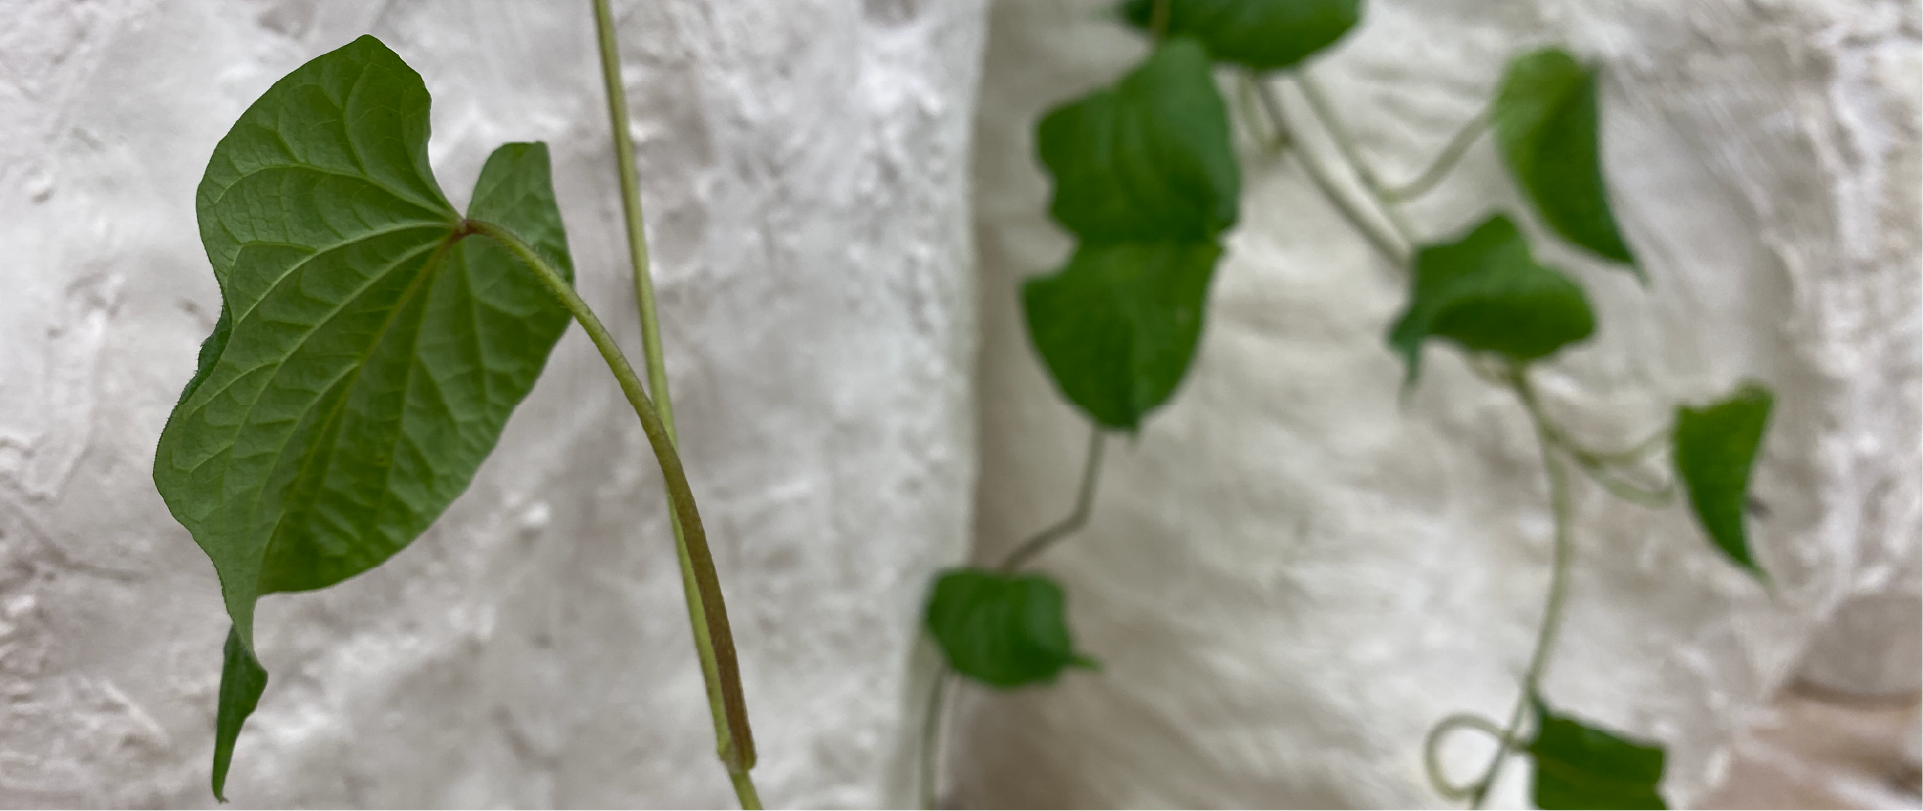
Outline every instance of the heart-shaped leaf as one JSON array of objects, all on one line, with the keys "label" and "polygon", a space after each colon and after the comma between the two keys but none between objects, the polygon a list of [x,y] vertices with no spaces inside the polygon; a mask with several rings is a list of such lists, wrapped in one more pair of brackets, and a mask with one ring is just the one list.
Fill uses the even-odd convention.
[{"label": "heart-shaped leaf", "polygon": [[1492,352],[1519,363],[1533,362],[1593,334],[1594,317],[1583,289],[1562,273],[1535,261],[1524,238],[1510,220],[1498,214],[1455,243],[1425,247],[1417,254],[1410,303],[1388,338],[1391,345],[1405,357],[1409,383],[1418,375],[1423,342],[1430,337],[1445,338],[1471,351]]},{"label": "heart-shaped leaf", "polygon": [[1037,136],[1040,159],[1055,181],[1051,215],[1086,242],[1206,241],[1233,224],[1238,217],[1240,174],[1231,143],[1226,108],[1213,81],[1206,53],[1194,40],[1180,39],[1168,42],[1112,88],[1103,89],[1052,111],[1040,123]]},{"label": "heart-shaped leaf", "polygon": [[1052,682],[1065,667],[1094,667],[1092,660],[1075,653],[1066,623],[1063,590],[1049,578],[1038,575],[1015,575],[977,568],[944,570],[936,584],[925,613],[926,625],[943,652],[952,670],[991,687],[1008,689],[1031,684]]},{"label": "heart-shaped leaf", "polygon": [[[267,681],[253,652],[253,606],[263,594],[324,588],[379,564],[422,533],[467,486],[516,405],[527,395],[568,322],[568,313],[514,255],[488,239],[468,239],[463,220],[446,201],[428,165],[429,97],[420,77],[377,39],[362,37],[291,72],[252,105],[216,147],[198,192],[198,215],[203,241],[223,297],[221,318],[160,438],[154,480],[169,508],[213,561],[234,626],[224,668],[214,790],[219,795],[235,737]],[[476,186],[469,215],[509,229],[571,275],[565,236],[550,184],[547,151],[541,144],[509,144],[490,156]]]},{"label": "heart-shaped leaf", "polygon": [[1681,406],[1677,410],[1673,439],[1673,459],[1697,519],[1716,545],[1731,561],[1766,583],[1767,572],[1755,561],[1747,539],[1744,522],[1751,471],[1765,433],[1773,405],[1773,393],[1759,383],[1746,382],[1724,401],[1700,408]]},{"label": "heart-shaped leaf", "polygon": [[1103,427],[1134,432],[1146,414],[1166,402],[1180,383],[1195,355],[1204,319],[1208,286],[1221,251],[1213,242],[1084,244],[1061,271],[1025,283],[1024,306],[1030,337],[1063,395]]},{"label": "heart-shaped leaf", "polygon": [[[1171,0],[1166,33],[1178,36],[1192,36],[1202,41],[1214,58],[1238,63],[1259,70],[1276,70],[1288,68],[1334,44],[1359,23],[1363,13],[1363,0]],[[1145,30],[1152,26],[1157,0],[1128,0],[1120,6],[1125,20]]]},{"label": "heart-shaped leaf", "polygon": [[1517,57],[1509,63],[1495,101],[1493,119],[1499,148],[1516,179],[1545,222],[1562,237],[1609,260],[1628,264],[1640,278],[1643,272],[1621,236],[1610,205],[1599,149],[1600,116],[1595,72],[1561,49],[1546,49]]},{"label": "heart-shaped leaf", "polygon": [[1662,809],[1667,807],[1658,790],[1665,767],[1665,750],[1660,746],[1632,741],[1605,730],[1590,727],[1570,717],[1557,715],[1539,700],[1535,704],[1538,732],[1528,748],[1535,761],[1533,800],[1539,809]]}]

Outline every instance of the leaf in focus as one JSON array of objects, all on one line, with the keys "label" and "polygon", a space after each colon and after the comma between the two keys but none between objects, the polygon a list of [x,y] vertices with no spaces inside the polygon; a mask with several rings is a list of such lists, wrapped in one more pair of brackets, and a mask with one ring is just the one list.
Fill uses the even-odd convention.
[{"label": "leaf in focus", "polygon": [[[1238,63],[1260,71],[1286,69],[1333,45],[1360,22],[1363,12],[1363,0],[1171,0],[1167,33],[1171,36],[1192,36],[1200,40],[1214,58]],[[1146,31],[1152,27],[1156,0],[1126,0],[1120,8],[1125,21]]]},{"label": "leaf in focus", "polygon": [[214,753],[211,783],[214,796],[221,803],[227,802],[224,792],[224,782],[230,766],[237,737],[246,719],[255,709],[269,677],[247,646],[242,643],[237,627],[231,627],[224,648],[223,670],[218,695],[216,747]]},{"label": "leaf in focus", "polygon": [[1052,682],[1065,667],[1094,668],[1093,661],[1075,653],[1066,623],[1063,591],[1053,580],[1041,575],[1013,575],[980,568],[960,568],[943,571],[936,584],[925,612],[925,623],[943,652],[950,667],[962,675],[998,689],[1009,689],[1031,684]]},{"label": "leaf in focus", "polygon": [[[197,210],[202,239],[222,295],[222,314],[160,438],[154,480],[169,508],[213,561],[234,627],[221,693],[216,794],[234,739],[266,680],[253,653],[254,602],[263,594],[323,588],[377,565],[419,536],[468,485],[516,405],[528,394],[569,319],[566,311],[512,254],[487,239],[465,239],[462,219],[447,202],[428,166],[429,97],[419,75],[377,40],[366,36],[295,69],[260,97],[217,145],[198,191]],[[477,183],[469,214],[511,230],[572,277],[566,241],[550,185],[547,152],[541,144],[509,144],[492,154]]]},{"label": "leaf in focus", "polygon": [[1726,400],[1700,408],[1679,405],[1675,419],[1673,458],[1696,517],[1719,550],[1758,579],[1767,582],[1767,573],[1755,560],[1747,540],[1744,519],[1752,468],[1766,430],[1774,402],[1771,391],[1757,382],[1745,382]]},{"label": "leaf in focus", "polygon": [[1240,172],[1231,143],[1227,112],[1211,74],[1208,58],[1199,43],[1179,38],[1162,45],[1150,58],[1115,85],[1053,110],[1040,122],[1037,138],[1040,159],[1054,180],[1053,217],[1086,242],[1206,241],[1233,224],[1239,215]]},{"label": "leaf in focus", "polygon": [[1644,274],[1622,238],[1611,208],[1601,161],[1596,73],[1562,50],[1551,48],[1516,57],[1509,63],[1494,103],[1493,121],[1499,148],[1515,178],[1546,223],[1560,236],[1606,259],[1629,265],[1639,278]]},{"label": "leaf in focus", "polygon": [[1165,403],[1177,388],[1195,355],[1204,319],[1208,286],[1221,249],[1212,242],[1184,242],[1084,244],[1062,270],[1024,284],[1024,307],[1030,337],[1063,395],[1105,428],[1134,431],[1147,413]]},{"label": "leaf in focus", "polygon": [[1594,316],[1582,288],[1558,270],[1535,262],[1524,238],[1511,221],[1498,214],[1455,243],[1422,247],[1416,258],[1410,304],[1389,335],[1389,343],[1405,357],[1408,382],[1413,383],[1419,371],[1422,344],[1430,337],[1445,338],[1471,351],[1496,353],[1520,364],[1535,361],[1590,336],[1594,330]]},{"label": "leaf in focus", "polygon": [[1590,727],[1574,719],[1556,714],[1540,701],[1536,701],[1537,733],[1527,749],[1535,760],[1533,802],[1540,809],[1662,809],[1667,807],[1658,790],[1665,767],[1665,750],[1660,746],[1632,741],[1605,730]]}]

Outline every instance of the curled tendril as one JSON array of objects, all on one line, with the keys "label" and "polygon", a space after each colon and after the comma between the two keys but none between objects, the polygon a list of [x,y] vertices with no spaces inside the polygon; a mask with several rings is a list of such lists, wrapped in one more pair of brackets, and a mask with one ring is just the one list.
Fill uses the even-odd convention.
[{"label": "curled tendril", "polygon": [[1424,742],[1424,763],[1426,775],[1435,791],[1441,796],[1454,802],[1469,799],[1482,789],[1481,780],[1461,785],[1451,783],[1443,771],[1439,756],[1440,745],[1449,733],[1462,729],[1470,729],[1487,733],[1500,742],[1506,738],[1505,733],[1496,722],[1486,717],[1470,713],[1459,713],[1444,718],[1429,730]]}]

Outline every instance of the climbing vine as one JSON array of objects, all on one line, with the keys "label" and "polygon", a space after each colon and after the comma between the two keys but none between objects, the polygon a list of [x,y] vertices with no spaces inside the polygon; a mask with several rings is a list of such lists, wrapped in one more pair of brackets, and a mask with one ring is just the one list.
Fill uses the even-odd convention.
[{"label": "climbing vine", "polygon": [[215,148],[197,193],[197,222],[223,300],[219,318],[159,439],[153,473],[158,492],[216,566],[230,619],[218,702],[211,788],[221,802],[240,730],[265,691],[269,676],[256,654],[254,606],[266,594],[323,589],[380,564],[414,540],[465,490],[572,319],[586,331],[637,414],[663,475],[693,633],[712,710],[719,753],[743,808],[760,807],[751,777],[755,753],[723,596],[692,491],[677,453],[612,15],[607,0],[593,2],[649,381],[646,388],[600,321],[575,292],[567,236],[556,205],[544,143],[506,144],[483,166],[465,216],[450,206],[427,160],[430,99],[421,77],[380,41],[367,35],[294,69],[254,101]]},{"label": "climbing vine", "polygon": [[[1252,128],[1269,152],[1296,156],[1313,183],[1387,261],[1408,271],[1409,302],[1386,332],[1387,348],[1404,359],[1406,393],[1418,382],[1424,350],[1434,340],[1466,352],[1479,375],[1512,393],[1533,425],[1548,483],[1553,524],[1551,578],[1535,645],[1507,723],[1465,713],[1441,719],[1424,742],[1424,766],[1439,795],[1481,807],[1511,752],[1532,758],[1534,803],[1540,808],[1660,808],[1664,749],[1588,723],[1554,704],[1541,688],[1557,641],[1575,554],[1571,474],[1577,471],[1618,497],[1655,509],[1672,503],[1679,480],[1697,521],[1717,549],[1767,587],[1769,578],[1751,553],[1743,525],[1749,477],[1773,407],[1770,391],[1751,381],[1717,404],[1677,406],[1672,423],[1626,451],[1597,451],[1574,440],[1543,408],[1531,378],[1535,366],[1592,337],[1596,319],[1584,289],[1567,272],[1536,260],[1526,235],[1507,214],[1494,214],[1453,237],[1422,236],[1398,206],[1433,189],[1487,132],[1537,220],[1557,237],[1652,284],[1621,233],[1610,206],[1601,152],[1597,70],[1557,47],[1521,54],[1508,61],[1493,99],[1451,138],[1431,166],[1405,185],[1388,184],[1370,168],[1307,64],[1360,25],[1363,0],[1127,0],[1118,7],[1120,21],[1154,36],[1151,53],[1116,82],[1046,113],[1036,131],[1037,155],[1054,186],[1049,215],[1078,240],[1065,266],[1024,283],[1021,298],[1030,341],[1061,395],[1088,419],[1093,430],[1081,488],[1070,516],[1023,543],[999,567],[957,567],[938,574],[925,607],[925,625],[945,658],[924,717],[922,800],[930,808],[937,798],[935,752],[945,690],[954,675],[1000,691],[1050,684],[1068,667],[1094,667],[1094,659],[1074,646],[1060,584],[1021,567],[1085,523],[1092,507],[1106,433],[1138,434],[1146,417],[1172,398],[1195,356],[1206,317],[1207,290],[1223,253],[1221,237],[1239,219],[1240,171],[1231,140],[1230,113],[1216,83],[1216,68],[1235,70]],[[1324,162],[1303,149],[1275,89],[1278,81],[1294,83],[1364,193],[1349,194]],[[1466,783],[1449,780],[1437,750],[1447,736],[1467,729],[1492,735],[1498,748],[1485,770]],[[1667,450],[1674,478],[1649,484],[1649,462]]]}]

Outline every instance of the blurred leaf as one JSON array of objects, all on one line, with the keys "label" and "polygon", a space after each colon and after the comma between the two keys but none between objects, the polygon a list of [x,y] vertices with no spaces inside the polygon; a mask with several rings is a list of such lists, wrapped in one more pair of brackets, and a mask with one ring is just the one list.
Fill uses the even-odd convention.
[{"label": "blurred leaf", "polygon": [[1075,653],[1065,617],[1063,591],[1053,580],[1041,575],[1013,575],[980,568],[961,568],[942,572],[926,610],[926,624],[954,671],[989,686],[1004,689],[1053,681],[1065,667],[1093,667],[1093,661]]},{"label": "blurred leaf", "polygon": [[1540,809],[1662,809],[1667,807],[1658,790],[1664,770],[1665,752],[1660,746],[1635,742],[1556,714],[1539,700],[1534,703],[1538,720],[1536,738],[1527,748],[1535,760],[1533,801]]},{"label": "blurred leaf", "polygon": [[1600,124],[1595,72],[1561,49],[1545,49],[1514,58],[1509,64],[1494,104],[1494,123],[1499,147],[1513,174],[1545,222],[1562,237],[1609,260],[1628,264],[1640,278],[1644,274],[1621,236],[1610,205],[1599,149]]},{"label": "blurred leaf", "polygon": [[[1214,58],[1238,63],[1259,70],[1286,69],[1334,44],[1359,23],[1363,13],[1363,0],[1171,0],[1167,33],[1172,36],[1192,36],[1202,41]],[[1133,25],[1146,31],[1153,23],[1155,0],[1128,0],[1121,5],[1122,16]]]},{"label": "blurred leaf", "polygon": [[1086,242],[1206,241],[1233,224],[1238,217],[1240,174],[1231,144],[1226,108],[1213,81],[1207,56],[1194,40],[1170,40],[1119,83],[1051,111],[1038,126],[1039,157],[1055,181],[1051,215]]},{"label": "blurred leaf", "polygon": [[[235,738],[266,683],[253,646],[254,603],[263,594],[324,588],[379,564],[418,537],[467,486],[515,407],[528,393],[569,320],[567,312],[521,261],[489,239],[470,240],[427,165],[430,99],[420,77],[377,39],[364,37],[301,66],[266,90],[216,146],[198,191],[197,210],[202,239],[222,294],[221,316],[158,442],[153,476],[164,501],[214,563],[233,624],[223,670],[213,789],[219,795]],[[565,236],[552,192],[545,146],[510,143],[491,155],[477,183],[469,213],[513,231],[571,275]]]},{"label": "blurred leaf", "polygon": [[1535,262],[1521,233],[1508,218],[1496,215],[1453,244],[1426,246],[1417,253],[1410,303],[1389,337],[1389,343],[1406,358],[1408,382],[1417,379],[1423,342],[1430,337],[1446,338],[1471,351],[1496,353],[1520,364],[1538,360],[1593,334],[1593,315],[1583,290],[1561,272]]},{"label": "blurred leaf", "polygon": [[1760,580],[1768,581],[1767,573],[1755,562],[1745,533],[1744,516],[1752,467],[1765,433],[1773,404],[1773,394],[1759,383],[1746,382],[1724,401],[1701,408],[1678,406],[1674,432],[1674,461],[1697,518],[1716,546],[1735,563]]},{"label": "blurred leaf", "polygon": [[1136,431],[1144,415],[1169,400],[1195,357],[1205,313],[1207,289],[1221,249],[1212,243],[1161,243],[1085,244],[1060,272],[1026,282],[1023,300],[1030,337],[1063,395],[1105,428]]}]

